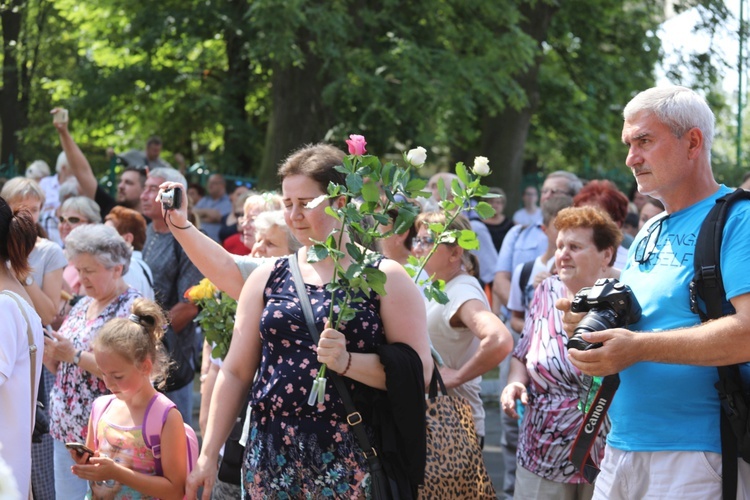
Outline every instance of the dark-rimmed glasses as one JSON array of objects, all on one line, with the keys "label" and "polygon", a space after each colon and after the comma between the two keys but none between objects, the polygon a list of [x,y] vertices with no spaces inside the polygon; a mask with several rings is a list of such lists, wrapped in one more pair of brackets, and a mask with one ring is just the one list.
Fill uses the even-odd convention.
[{"label": "dark-rimmed glasses", "polygon": [[646,236],[639,241],[634,255],[635,261],[639,264],[647,263],[656,248],[660,234],[663,222],[670,216],[666,214],[648,227]]}]

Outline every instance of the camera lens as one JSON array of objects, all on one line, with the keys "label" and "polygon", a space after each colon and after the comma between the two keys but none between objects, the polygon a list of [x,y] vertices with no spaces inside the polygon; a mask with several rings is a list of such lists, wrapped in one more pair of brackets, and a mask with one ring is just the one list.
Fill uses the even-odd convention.
[{"label": "camera lens", "polygon": [[616,321],[617,317],[614,311],[607,309],[601,310],[592,310],[584,317],[576,328],[573,336],[568,340],[567,349],[574,348],[580,350],[589,350],[601,347],[601,343],[592,344],[584,340],[581,335],[586,332],[600,331],[616,327],[617,323]]}]

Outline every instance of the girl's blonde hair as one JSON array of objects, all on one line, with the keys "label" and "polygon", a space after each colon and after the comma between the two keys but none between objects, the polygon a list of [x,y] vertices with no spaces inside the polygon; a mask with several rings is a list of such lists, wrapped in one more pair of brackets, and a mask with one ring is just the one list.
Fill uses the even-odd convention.
[{"label": "girl's blonde hair", "polygon": [[108,321],[102,328],[93,343],[93,349],[109,351],[119,355],[137,366],[149,359],[153,362],[152,378],[159,382],[160,388],[164,385],[170,360],[161,343],[167,322],[163,311],[160,306],[153,301],[143,298],[134,299],[131,309],[131,315],[127,318],[115,318]]}]

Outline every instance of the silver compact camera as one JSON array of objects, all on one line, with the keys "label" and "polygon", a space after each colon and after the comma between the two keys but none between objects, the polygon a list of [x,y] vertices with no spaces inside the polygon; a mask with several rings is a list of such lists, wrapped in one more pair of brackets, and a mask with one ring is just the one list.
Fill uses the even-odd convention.
[{"label": "silver compact camera", "polygon": [[182,198],[181,195],[182,189],[179,187],[175,187],[175,188],[164,191],[161,196],[161,200],[162,206],[165,211],[167,210],[178,209],[181,207],[181,202]]}]

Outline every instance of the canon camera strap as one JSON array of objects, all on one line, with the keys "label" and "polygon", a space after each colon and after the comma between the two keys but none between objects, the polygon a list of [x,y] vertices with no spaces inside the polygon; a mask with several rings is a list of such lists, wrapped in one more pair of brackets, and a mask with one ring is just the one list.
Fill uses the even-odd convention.
[{"label": "canon camera strap", "polygon": [[574,465],[581,473],[587,482],[593,484],[600,470],[591,457],[591,449],[596,440],[616,391],[620,383],[620,379],[618,373],[604,377],[600,386],[573,444],[570,458]]}]

